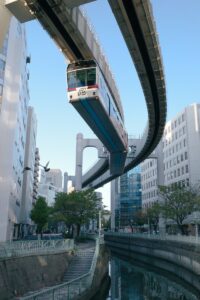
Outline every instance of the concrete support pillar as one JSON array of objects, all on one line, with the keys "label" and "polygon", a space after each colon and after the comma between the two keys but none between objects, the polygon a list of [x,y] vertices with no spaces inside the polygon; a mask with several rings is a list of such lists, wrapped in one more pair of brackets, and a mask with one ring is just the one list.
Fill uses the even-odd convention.
[{"label": "concrete support pillar", "polygon": [[119,179],[121,177],[116,178],[116,179],[111,181],[111,230],[113,230],[114,231],[117,226],[118,228],[118,224],[115,224],[115,217],[116,217],[115,215],[118,203],[117,202],[119,190],[118,191]]},{"label": "concrete support pillar", "polygon": [[64,174],[64,183],[63,190],[66,194],[68,191],[68,174],[66,171]]},{"label": "concrete support pillar", "polygon": [[82,173],[83,155],[83,149],[82,145],[83,141],[83,135],[80,133],[77,134],[76,143],[76,162],[75,179],[75,189],[77,190],[81,190],[82,186]]},{"label": "concrete support pillar", "polygon": [[98,151],[98,157],[101,158],[106,158],[108,157],[108,153],[99,139],[84,139],[82,134],[80,133],[77,134],[76,145],[76,161],[75,180],[75,189],[77,190],[81,190],[82,186],[82,177],[83,157],[83,152],[85,148],[90,147],[96,148]]}]

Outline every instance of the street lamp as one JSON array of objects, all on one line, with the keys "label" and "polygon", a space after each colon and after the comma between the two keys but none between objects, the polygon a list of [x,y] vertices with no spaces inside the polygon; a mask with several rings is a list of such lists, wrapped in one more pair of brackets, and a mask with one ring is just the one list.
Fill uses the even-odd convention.
[{"label": "street lamp", "polygon": [[99,210],[99,239],[101,235],[101,210]]}]

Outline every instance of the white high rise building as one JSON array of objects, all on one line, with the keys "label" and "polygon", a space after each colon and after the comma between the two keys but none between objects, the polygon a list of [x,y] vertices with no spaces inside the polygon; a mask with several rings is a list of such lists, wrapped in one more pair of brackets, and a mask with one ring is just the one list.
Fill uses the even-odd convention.
[{"label": "white high rise building", "polygon": [[20,219],[22,235],[26,234],[29,230],[31,225],[30,212],[32,208],[33,200],[34,181],[35,161],[36,140],[37,122],[35,113],[33,107],[29,107],[28,110],[27,131],[26,136],[25,155],[24,162],[23,183],[22,190],[22,197],[21,206]]},{"label": "white high rise building", "polygon": [[62,186],[62,173],[60,169],[52,169],[48,172],[44,172],[46,171],[42,170],[41,175],[41,177],[39,185],[39,195],[45,198],[48,205],[52,205],[54,203],[55,199],[56,193],[61,192],[63,191]]},{"label": "white high rise building", "polygon": [[199,158],[200,154],[200,104],[193,104],[187,107],[174,118],[166,124],[163,139],[164,165],[164,179],[165,185],[176,183],[180,185],[194,185],[200,182],[200,162]]},{"label": "white high rise building", "polygon": [[161,141],[156,148],[150,156],[150,158],[141,163],[141,176],[142,198],[142,207],[144,208],[148,208],[154,202],[159,201],[159,197],[158,188],[159,185],[164,185],[164,178],[163,151],[163,145]]},{"label": "white high rise building", "polygon": [[0,148],[0,241],[5,241],[17,236],[19,231],[22,188],[24,161],[28,104],[29,100],[28,79],[29,76],[27,68],[27,63],[29,60],[27,56],[25,27],[14,18],[11,18],[9,29],[5,39],[3,49],[0,49],[0,135],[1,139]]},{"label": "white high rise building", "polygon": [[142,164],[142,203],[143,207],[147,207],[154,201],[159,201],[159,197],[157,195],[158,185],[169,185],[174,184],[190,186],[200,183],[200,162],[199,158],[200,152],[200,104],[195,103],[187,107],[174,118],[166,123],[163,138],[159,145],[160,149],[159,151],[158,160],[153,160],[149,159],[144,161]]},{"label": "white high rise building", "polygon": [[46,174],[45,178],[46,176],[45,182],[48,183],[49,183],[54,186],[58,189],[60,189],[61,192],[62,190],[62,171],[59,169],[50,169],[50,171],[46,173]]}]

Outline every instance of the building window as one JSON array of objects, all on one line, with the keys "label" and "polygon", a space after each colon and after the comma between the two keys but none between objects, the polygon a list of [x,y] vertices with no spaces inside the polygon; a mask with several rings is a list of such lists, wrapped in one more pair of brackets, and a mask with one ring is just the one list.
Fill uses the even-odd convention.
[{"label": "building window", "polygon": [[176,158],[173,159],[174,165],[176,165]]},{"label": "building window", "polygon": [[188,157],[187,152],[185,152],[185,161]]},{"label": "building window", "polygon": [[6,36],[4,40],[3,46],[0,50],[0,53],[5,56],[6,56],[7,52],[8,40],[8,34],[6,34]]},{"label": "building window", "polygon": [[184,173],[184,167],[182,167],[182,176]]},{"label": "building window", "polygon": [[5,60],[4,62],[1,58],[0,61],[0,79],[4,80],[3,79],[4,77],[5,65]]},{"label": "building window", "polygon": [[0,109],[1,107],[2,99],[3,89],[3,85],[0,84]]},{"label": "building window", "polygon": [[185,172],[188,173],[189,172],[188,165],[186,165],[185,168]]},{"label": "building window", "polygon": [[3,92],[3,86],[4,85],[0,84],[0,96],[2,96]]}]

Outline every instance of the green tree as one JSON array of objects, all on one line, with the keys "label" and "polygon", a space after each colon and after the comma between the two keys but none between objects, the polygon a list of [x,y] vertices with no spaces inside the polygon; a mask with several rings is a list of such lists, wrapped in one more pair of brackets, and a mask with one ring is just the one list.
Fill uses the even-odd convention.
[{"label": "green tree", "polygon": [[162,211],[162,208],[160,203],[156,202],[154,202],[146,211],[146,217],[147,221],[150,226],[151,229],[153,226],[154,231],[157,233],[158,230],[159,218]]},{"label": "green tree", "polygon": [[47,204],[45,200],[46,199],[42,197],[38,197],[38,198],[31,212],[30,216],[33,221],[34,221],[37,226],[37,230],[39,234],[40,232],[42,237],[42,231],[48,220],[49,209],[48,208]]},{"label": "green tree", "polygon": [[86,224],[92,219],[96,218],[99,210],[98,207],[98,198],[96,194],[92,189],[81,191],[74,191],[70,194],[62,193],[57,193],[55,200],[54,210],[56,218],[60,221],[64,221],[67,226],[76,225],[77,231],[77,235],[79,236],[81,226]]},{"label": "green tree", "polygon": [[137,210],[132,212],[133,213],[129,215],[129,221],[128,219],[129,225],[130,226],[132,233],[134,230],[134,228],[138,228],[138,226],[140,227],[145,224],[145,216],[144,212],[140,209]]},{"label": "green tree", "polygon": [[163,186],[160,187],[160,194],[163,198],[162,209],[163,216],[168,219],[175,221],[182,234],[186,233],[184,231],[183,222],[188,216],[188,215],[197,210],[200,210],[200,199],[198,191],[199,190],[195,187],[187,187],[183,186],[181,187],[177,185],[173,185],[169,187]]}]

